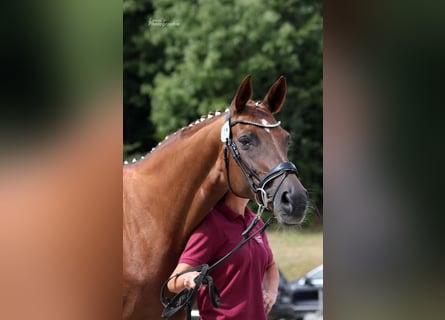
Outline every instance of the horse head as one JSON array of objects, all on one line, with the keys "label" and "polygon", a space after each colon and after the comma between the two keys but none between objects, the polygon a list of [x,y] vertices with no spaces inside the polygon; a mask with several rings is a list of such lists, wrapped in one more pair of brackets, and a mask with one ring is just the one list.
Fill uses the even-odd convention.
[{"label": "horse head", "polygon": [[273,212],[279,223],[286,224],[298,224],[303,220],[307,210],[308,200],[308,193],[299,180],[295,165],[288,160],[288,148],[290,141],[290,134],[280,126],[280,122],[276,121],[273,115],[280,111],[285,99],[286,91],[286,79],[281,76],[270,88],[263,100],[255,102],[251,100],[252,92],[251,77],[247,76],[240,85],[229,107],[224,125],[221,130],[221,140],[226,144],[224,153],[228,184],[232,192],[238,196],[251,199]]}]

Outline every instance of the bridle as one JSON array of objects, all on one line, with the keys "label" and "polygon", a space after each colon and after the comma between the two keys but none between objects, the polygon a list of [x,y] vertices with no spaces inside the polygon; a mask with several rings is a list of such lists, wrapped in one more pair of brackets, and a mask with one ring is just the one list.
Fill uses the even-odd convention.
[{"label": "bridle", "polygon": [[[221,141],[225,143],[224,156],[227,178],[230,191],[235,194],[230,183],[229,164],[228,149],[233,158],[241,169],[255,195],[256,202],[258,203],[258,211],[251,223],[242,234],[243,239],[229,252],[211,266],[204,264],[176,274],[167,279],[161,287],[160,298],[161,302],[164,306],[164,310],[161,316],[164,318],[169,318],[182,308],[187,307],[186,320],[191,320],[191,314],[192,302],[202,284],[207,285],[209,289],[210,300],[214,307],[219,307],[220,303],[220,298],[219,291],[213,283],[213,279],[209,274],[212,270],[220,265],[243,246],[251,239],[257,235],[264,232],[267,227],[271,222],[273,215],[265,222],[263,226],[251,234],[250,233],[260,220],[261,214],[265,208],[269,209],[269,203],[273,202],[278,190],[286,178],[290,174],[298,174],[296,166],[291,162],[287,161],[279,164],[264,175],[261,179],[241,157],[240,153],[235,143],[232,138],[231,128],[237,124],[244,124],[251,125],[262,128],[275,128],[280,126],[280,122],[272,124],[263,124],[247,120],[239,119],[231,122],[231,118],[230,111],[227,111],[226,120],[221,129]],[[196,271],[200,273],[194,280],[196,286],[192,289],[183,289],[172,298],[166,298],[165,291],[169,281],[191,271]],[[272,197],[269,197],[265,188],[268,183],[281,176],[282,178]]]},{"label": "bridle", "polygon": [[[262,128],[275,128],[280,126],[281,122],[279,121],[273,124],[266,124],[240,119],[232,122],[230,111],[227,111],[226,120],[221,129],[221,141],[225,143],[224,154],[224,158],[228,183],[230,191],[235,194],[232,188],[230,180],[228,150],[229,150],[233,158],[243,173],[251,189],[255,195],[255,199],[261,210],[265,209],[271,209],[269,204],[272,203],[281,185],[289,174],[299,175],[296,166],[290,161],[280,163],[269,171],[262,179],[256,173],[241,157],[241,155],[235,143],[232,138],[231,128],[237,124],[244,124],[251,125]],[[271,181],[279,177],[283,177],[271,198],[266,191],[266,185]]]}]

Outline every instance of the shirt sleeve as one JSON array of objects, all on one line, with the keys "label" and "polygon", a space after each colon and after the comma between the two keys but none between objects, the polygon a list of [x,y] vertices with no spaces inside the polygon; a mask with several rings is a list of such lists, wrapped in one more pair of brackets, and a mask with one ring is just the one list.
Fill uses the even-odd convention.
[{"label": "shirt sleeve", "polygon": [[213,222],[209,215],[192,233],[179,259],[179,263],[186,263],[192,266],[197,266],[203,264],[208,264],[209,262],[215,254],[216,248],[218,241],[218,229]]}]

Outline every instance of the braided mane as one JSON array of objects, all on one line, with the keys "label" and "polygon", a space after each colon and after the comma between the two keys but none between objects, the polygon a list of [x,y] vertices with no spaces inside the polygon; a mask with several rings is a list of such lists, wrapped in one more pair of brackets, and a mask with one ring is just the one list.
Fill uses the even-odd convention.
[{"label": "braided mane", "polygon": [[[196,126],[206,121],[207,120],[221,115],[223,113],[219,110],[218,110],[214,112],[210,112],[206,115],[203,115],[198,119],[195,121],[184,127],[183,127],[172,134],[167,136],[162,140],[164,141],[159,142],[156,147],[153,147],[149,153],[150,154],[160,147],[163,143],[167,141],[173,136],[177,135],[178,133],[188,129],[194,128]],[[131,164],[135,163],[145,158],[145,156],[141,156],[140,159],[133,158],[131,161]],[[130,164],[130,161],[126,160],[122,164],[126,165]]]}]

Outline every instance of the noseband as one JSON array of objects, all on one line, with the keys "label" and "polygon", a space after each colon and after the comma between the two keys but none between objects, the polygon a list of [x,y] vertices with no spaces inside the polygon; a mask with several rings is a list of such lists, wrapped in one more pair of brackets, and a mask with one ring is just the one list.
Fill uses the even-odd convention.
[{"label": "noseband", "polygon": [[[242,159],[239,151],[235,143],[232,138],[231,128],[239,123],[244,124],[251,125],[262,128],[275,128],[280,126],[281,122],[278,122],[274,124],[264,124],[241,119],[231,122],[231,118],[230,111],[227,111],[226,120],[221,129],[221,141],[225,142],[224,157],[229,187],[232,193],[234,193],[230,183],[228,149],[229,150],[233,158],[242,171],[248,182],[251,189],[255,195],[256,201],[260,207],[269,209],[269,203],[273,202],[278,190],[285,179],[290,174],[298,174],[296,166],[291,162],[282,162],[272,169],[261,179],[249,165]],[[273,196],[269,197],[265,188],[268,183],[282,175],[282,179]],[[259,183],[255,183],[256,180]]]}]

